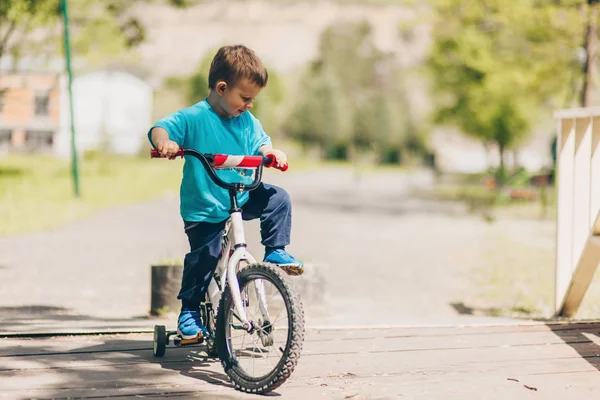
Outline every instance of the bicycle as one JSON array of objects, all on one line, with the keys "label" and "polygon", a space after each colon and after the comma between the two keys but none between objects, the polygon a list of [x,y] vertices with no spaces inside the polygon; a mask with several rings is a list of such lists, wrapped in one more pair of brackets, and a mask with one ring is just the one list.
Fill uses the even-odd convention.
[{"label": "bicycle", "polygon": [[[176,347],[205,343],[208,355],[219,358],[225,371],[237,390],[260,394],[269,392],[280,386],[289,378],[296,366],[301,353],[304,337],[304,313],[300,296],[289,278],[279,266],[258,261],[247,251],[241,209],[238,205],[236,194],[256,189],[261,182],[263,167],[276,167],[272,156],[235,156],[219,154],[204,154],[192,149],[182,149],[172,158],[190,156],[200,161],[214,183],[228,191],[231,204],[230,215],[222,238],[223,246],[221,255],[204,301],[201,305],[201,318],[209,333],[208,337],[185,340],[174,331],[167,332],[164,326],[156,325],[154,331],[153,352],[158,358],[164,355],[171,336]],[[251,184],[225,182],[218,177],[216,169],[233,168],[255,169],[254,178]],[[258,369],[257,376],[250,374],[256,372],[256,363],[261,360],[266,361],[266,366]],[[276,329],[275,323],[279,321],[284,312],[287,322]],[[157,150],[151,150],[151,158],[161,158]],[[236,349],[233,344],[241,339],[240,349]],[[272,302],[277,294],[281,295],[278,301]],[[244,357],[250,357],[248,364],[243,362]],[[287,270],[291,276],[299,271]],[[278,170],[287,171],[287,164]],[[284,344],[278,342],[278,338],[283,338]],[[268,361],[272,355],[274,363]],[[247,338],[250,342],[245,346]]]}]

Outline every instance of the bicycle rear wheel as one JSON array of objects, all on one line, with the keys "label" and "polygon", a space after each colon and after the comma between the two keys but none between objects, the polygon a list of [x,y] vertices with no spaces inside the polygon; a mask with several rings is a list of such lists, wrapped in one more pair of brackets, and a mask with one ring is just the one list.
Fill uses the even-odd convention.
[{"label": "bicycle rear wheel", "polygon": [[288,379],[297,364],[301,352],[304,335],[304,315],[300,296],[285,274],[277,267],[266,264],[253,264],[239,271],[238,278],[242,300],[247,316],[253,327],[249,332],[242,328],[242,323],[236,313],[229,287],[225,290],[221,299],[217,317],[216,332],[216,341],[219,355],[226,373],[234,384],[237,390],[253,393],[267,393],[278,387]]}]

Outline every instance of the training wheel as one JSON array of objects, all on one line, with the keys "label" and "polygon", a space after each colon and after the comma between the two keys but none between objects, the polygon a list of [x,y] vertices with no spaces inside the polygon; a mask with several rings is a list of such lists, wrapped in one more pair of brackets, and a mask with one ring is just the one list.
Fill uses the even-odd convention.
[{"label": "training wheel", "polygon": [[155,325],[154,332],[153,348],[153,352],[154,356],[159,357],[164,356],[168,339],[166,332],[165,326],[159,325]]}]

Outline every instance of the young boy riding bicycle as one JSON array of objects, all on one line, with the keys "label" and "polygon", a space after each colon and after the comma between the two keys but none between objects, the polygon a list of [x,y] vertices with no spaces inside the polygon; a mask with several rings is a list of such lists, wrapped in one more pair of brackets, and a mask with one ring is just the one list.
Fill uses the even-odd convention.
[{"label": "young boy riding bicycle", "polygon": [[[192,149],[205,153],[221,153],[237,155],[272,155],[278,167],[287,164],[287,157],[283,151],[272,148],[270,137],[265,133],[258,119],[249,112],[256,97],[267,84],[268,73],[261,61],[251,49],[241,45],[221,47],[211,62],[208,83],[210,92],[206,99],[192,106],[176,112],[160,120],[150,129],[148,136],[151,143],[164,157],[173,157],[181,147]],[[181,312],[178,318],[178,333],[184,340],[207,335],[207,331],[201,322],[199,306],[206,293],[222,250],[222,236],[229,213],[229,196],[227,191],[214,184],[199,161],[193,158],[186,158],[180,190],[180,210],[191,251],[185,256],[183,277],[178,297],[182,302]],[[292,215],[290,198],[286,191],[276,186],[262,183],[257,189],[249,193],[238,194],[238,205],[244,209],[244,220],[260,219],[262,243],[265,247],[264,261],[275,264],[300,274],[304,265],[284,250],[290,243]],[[238,170],[217,170],[218,177],[228,182],[246,181],[248,177]]]}]

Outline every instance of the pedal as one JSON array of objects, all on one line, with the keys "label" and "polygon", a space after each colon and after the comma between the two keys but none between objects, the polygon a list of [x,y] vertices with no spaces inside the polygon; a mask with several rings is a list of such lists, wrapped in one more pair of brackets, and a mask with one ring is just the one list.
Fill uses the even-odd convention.
[{"label": "pedal", "polygon": [[288,266],[283,266],[281,265],[279,266],[287,275],[292,276],[299,276],[303,274],[304,272],[304,267]]},{"label": "pedal", "polygon": [[200,334],[198,334],[195,338],[189,339],[181,339],[181,344],[182,346],[187,345],[203,343],[204,341],[204,337]]}]

